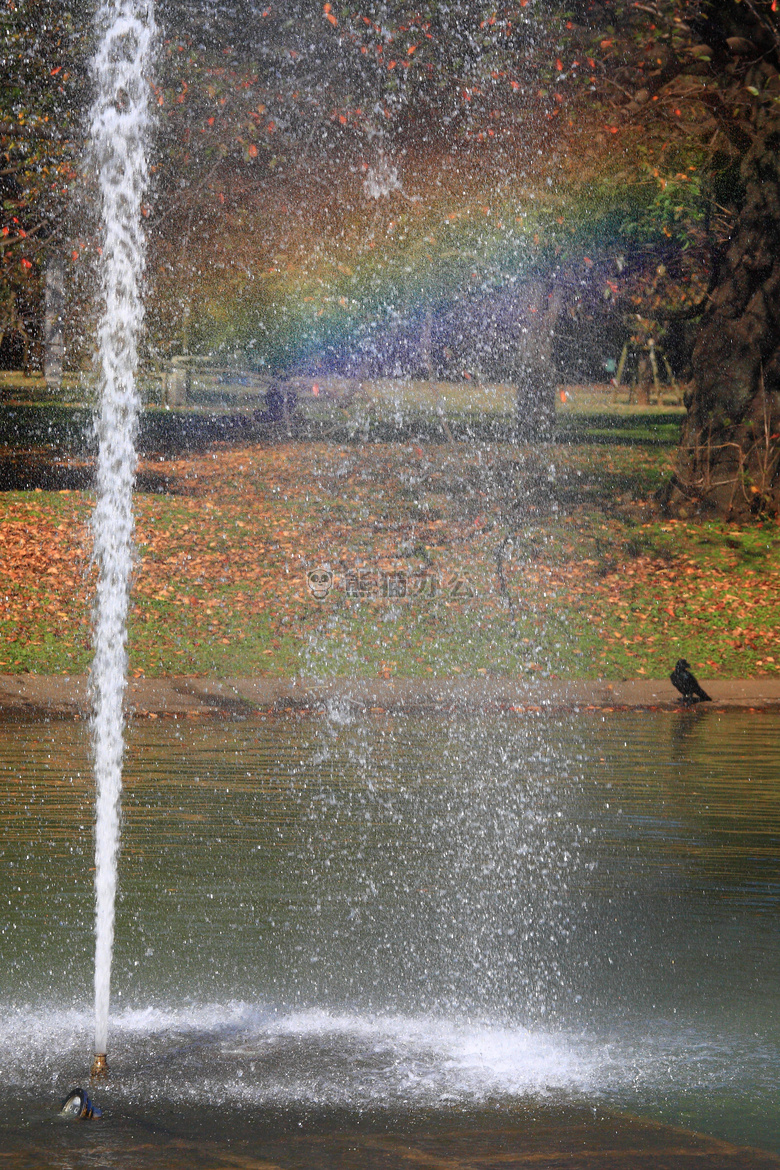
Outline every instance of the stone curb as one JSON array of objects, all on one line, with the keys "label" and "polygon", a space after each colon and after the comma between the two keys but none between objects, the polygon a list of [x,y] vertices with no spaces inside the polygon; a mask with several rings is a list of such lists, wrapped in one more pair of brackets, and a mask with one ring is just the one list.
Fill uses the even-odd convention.
[{"label": "stone curb", "polygon": [[[389,679],[340,679],[323,682],[259,678],[213,680],[204,678],[168,677],[156,679],[133,679],[129,681],[126,707],[130,717],[246,718],[257,715],[321,712],[342,709],[363,712],[413,712],[497,711],[536,712],[632,709],[641,710],[688,710],[668,680],[579,681],[450,678],[445,680]],[[81,719],[89,715],[87,678],[19,674],[0,676],[0,720]],[[714,701],[701,709],[780,709],[780,678],[700,681]]]}]

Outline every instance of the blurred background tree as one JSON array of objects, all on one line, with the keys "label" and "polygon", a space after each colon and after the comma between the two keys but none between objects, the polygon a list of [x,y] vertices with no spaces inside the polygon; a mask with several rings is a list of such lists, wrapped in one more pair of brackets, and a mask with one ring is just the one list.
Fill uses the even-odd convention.
[{"label": "blurred background tree", "polygon": [[[531,320],[540,303],[551,311],[538,343],[552,331],[559,373],[596,379],[626,340],[640,333],[663,347],[677,377],[688,380],[688,423],[667,504],[672,508],[775,509],[778,486],[778,224],[778,0],[518,0],[510,4],[369,2],[207,3],[203,0],[160,0],[157,13],[162,32],[154,88],[158,126],[147,228],[150,236],[147,357],[157,362],[180,352],[216,353],[269,372],[307,368],[516,377],[511,327]],[[61,246],[70,260],[69,285],[76,288],[95,244],[81,131],[88,101],[89,7],[6,0],[2,37],[6,78],[0,117],[4,163],[1,285],[8,345],[32,362],[40,334],[41,262],[45,252]],[[88,329],[71,348],[71,362],[88,353]]]},{"label": "blurred background tree", "polygon": [[0,14],[0,52],[3,82],[0,96],[0,367],[40,365],[43,321],[43,278],[47,257],[70,247],[70,223],[74,202],[80,196],[83,147],[83,120],[89,92],[87,64],[91,50],[91,4],[64,4],[57,0],[4,0]]}]

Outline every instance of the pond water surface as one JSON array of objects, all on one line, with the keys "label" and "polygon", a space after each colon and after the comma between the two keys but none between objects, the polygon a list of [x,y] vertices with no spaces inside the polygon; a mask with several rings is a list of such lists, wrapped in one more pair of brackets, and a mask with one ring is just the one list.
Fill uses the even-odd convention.
[{"label": "pond water surface", "polygon": [[[131,728],[127,763],[109,1054],[112,1078],[93,1093],[106,1110],[104,1134],[116,1118],[150,1133],[234,1141],[260,1124],[286,1127],[372,1115],[443,1120],[525,1110],[623,1111],[780,1152],[778,1035],[780,840],[780,744],[777,715],[765,713],[619,713],[548,717],[351,719],[346,708],[321,718],[238,723],[138,722]],[[1,843],[0,848],[0,1076],[7,1091],[0,1112],[5,1151],[44,1141],[60,1098],[89,1073],[92,1035],[92,786],[83,724],[0,726]],[[65,1151],[57,1165],[76,1165]]]}]

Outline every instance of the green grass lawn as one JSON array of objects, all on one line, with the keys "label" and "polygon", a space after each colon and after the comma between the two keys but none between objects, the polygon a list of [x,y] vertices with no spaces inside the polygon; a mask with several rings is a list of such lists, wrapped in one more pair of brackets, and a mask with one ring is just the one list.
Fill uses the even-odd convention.
[{"label": "green grass lawn", "polygon": [[[636,426],[679,426],[662,411],[612,414],[607,444],[581,427],[557,443],[533,448],[495,441],[473,442],[415,437],[393,442],[333,442],[294,439],[236,447],[221,443],[202,453],[144,459],[139,483],[157,488],[136,494],[138,552],[129,631],[131,672],[150,676],[169,674],[340,677],[353,675],[423,677],[507,675],[622,678],[667,676],[676,658],[684,655],[702,675],[734,677],[775,673],[780,665],[780,530],[775,523],[748,527],[662,520],[651,502],[669,470],[675,447],[658,432],[641,442]],[[0,496],[0,671],[82,673],[88,669],[93,571],[89,559],[89,492],[4,492]],[[331,590],[319,601],[307,586],[307,573],[320,566],[332,574]]]}]

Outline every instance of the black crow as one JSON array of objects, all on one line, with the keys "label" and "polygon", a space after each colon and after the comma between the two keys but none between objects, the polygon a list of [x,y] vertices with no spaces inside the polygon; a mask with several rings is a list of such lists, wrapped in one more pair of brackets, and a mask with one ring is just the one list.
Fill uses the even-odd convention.
[{"label": "black crow", "polygon": [[705,701],[712,701],[710,696],[704,691],[693,674],[689,663],[684,659],[679,659],[676,664],[670,676],[670,680],[686,701],[692,702]]}]

